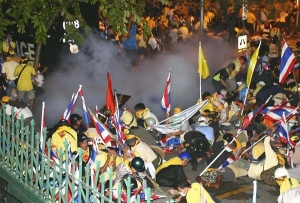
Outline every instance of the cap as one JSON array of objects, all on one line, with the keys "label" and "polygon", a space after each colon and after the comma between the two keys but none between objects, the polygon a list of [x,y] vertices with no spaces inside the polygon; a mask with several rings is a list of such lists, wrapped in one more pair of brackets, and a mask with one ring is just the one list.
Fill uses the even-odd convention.
[{"label": "cap", "polygon": [[79,144],[81,142],[83,142],[89,139],[90,138],[86,137],[88,136],[83,133],[78,133],[78,140]]}]

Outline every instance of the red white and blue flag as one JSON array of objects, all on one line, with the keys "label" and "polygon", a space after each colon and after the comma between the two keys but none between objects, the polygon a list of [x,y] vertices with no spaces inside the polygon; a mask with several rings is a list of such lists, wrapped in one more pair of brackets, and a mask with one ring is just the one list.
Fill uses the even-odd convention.
[{"label": "red white and blue flag", "polygon": [[282,50],[281,57],[280,72],[279,79],[279,83],[282,84],[284,83],[288,76],[293,70],[295,65],[296,65],[297,61],[297,59],[290,48],[287,44],[285,40],[284,39]]},{"label": "red white and blue flag", "polygon": [[76,94],[75,95],[73,94],[71,98],[71,100],[67,107],[67,108],[61,118],[61,119],[68,120],[69,120],[69,118],[72,113],[75,106],[77,100],[78,94],[81,90],[82,87],[80,85],[79,88]]},{"label": "red white and blue flag", "polygon": [[280,140],[281,142],[286,143],[292,147],[294,147],[296,144],[291,140],[290,139],[288,131],[287,126],[285,115],[284,113],[283,113],[279,128],[279,132]]},{"label": "red white and blue flag", "polygon": [[80,95],[82,100],[83,114],[85,124],[87,129],[90,127],[89,122],[89,118],[86,106],[84,97],[82,88],[79,92],[79,96]]},{"label": "red white and blue flag", "polygon": [[161,106],[163,110],[166,114],[170,115],[171,105],[170,91],[171,79],[171,74],[169,71],[169,73],[166,86],[165,89],[161,102]]},{"label": "red white and blue flag", "polygon": [[91,155],[89,160],[89,164],[91,173],[91,186],[92,188],[96,187],[96,177],[95,170],[96,158],[98,151],[98,147],[96,139],[94,137],[92,146]]},{"label": "red white and blue flag", "polygon": [[265,113],[264,118],[265,119],[269,120],[273,122],[276,122],[281,120],[283,115],[294,115],[300,112],[298,107],[288,106],[277,106],[279,107],[274,107],[267,112]]},{"label": "red white and blue flag", "polygon": [[232,163],[236,160],[234,156],[232,155],[230,155],[227,159],[218,169],[219,170],[226,167],[227,166]]},{"label": "red white and blue flag", "polygon": [[104,124],[99,121],[95,118],[93,114],[89,114],[91,115],[91,118],[98,133],[101,137],[104,143],[108,143],[112,138],[110,133],[106,127],[105,128]]}]

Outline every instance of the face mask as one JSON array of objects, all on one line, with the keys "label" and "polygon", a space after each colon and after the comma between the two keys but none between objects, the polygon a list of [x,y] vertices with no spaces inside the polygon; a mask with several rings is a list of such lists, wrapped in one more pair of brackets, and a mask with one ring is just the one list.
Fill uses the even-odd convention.
[{"label": "face mask", "polygon": [[282,179],[276,179],[276,183],[280,186],[281,186],[284,180]]},{"label": "face mask", "polygon": [[228,152],[232,152],[233,150],[231,148],[227,147],[224,149]]},{"label": "face mask", "polygon": [[295,124],[296,123],[288,122],[288,126],[291,127],[293,127]]},{"label": "face mask", "polygon": [[187,196],[186,195],[185,193],[181,192],[178,193],[183,197]]},{"label": "face mask", "polygon": [[142,119],[143,117],[144,110],[140,110],[142,111],[136,111],[136,117]]}]

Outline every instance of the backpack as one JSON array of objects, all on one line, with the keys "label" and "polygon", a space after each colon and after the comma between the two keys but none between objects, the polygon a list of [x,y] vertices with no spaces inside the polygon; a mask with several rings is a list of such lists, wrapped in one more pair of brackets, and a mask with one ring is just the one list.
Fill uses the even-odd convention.
[{"label": "backpack", "polygon": [[268,185],[273,186],[277,186],[276,179],[274,178],[274,174],[276,169],[284,166],[285,165],[285,161],[281,154],[276,153],[278,160],[278,164],[267,170],[263,170],[263,171],[260,176],[263,182]]}]

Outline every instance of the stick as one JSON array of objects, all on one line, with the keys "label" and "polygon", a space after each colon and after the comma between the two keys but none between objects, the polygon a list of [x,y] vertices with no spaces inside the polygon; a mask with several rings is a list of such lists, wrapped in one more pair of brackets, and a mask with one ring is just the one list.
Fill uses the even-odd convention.
[{"label": "stick", "polygon": [[[200,97],[200,103],[202,100],[202,95],[201,88],[202,90],[201,84],[202,86],[201,81],[202,83],[201,74],[199,74],[200,84],[199,83],[200,93],[199,91],[200,95],[199,99]],[[199,60],[198,63],[198,67],[199,69],[199,64],[203,62],[201,60],[203,59],[201,58],[202,54],[200,53],[197,54],[200,56],[198,60]],[[199,52],[201,52],[202,48],[201,45],[201,41],[199,41],[199,44],[200,48]],[[203,67],[202,68],[203,70]]]},{"label": "stick", "polygon": [[257,201],[257,182],[255,179],[253,182],[253,203],[256,203]]},{"label": "stick", "polygon": [[[252,148],[267,136],[267,134],[265,135],[252,145],[243,152],[240,156],[240,157]],[[279,120],[272,125],[272,126],[268,128],[259,135],[260,136],[264,134],[265,132],[274,127],[274,125],[275,125],[281,122],[281,120]],[[287,121],[291,119],[291,118],[292,117],[288,118],[296,109],[296,112],[299,107],[295,109],[289,113],[286,117],[287,119],[288,117]]]},{"label": "stick", "polygon": [[145,173],[146,176],[153,185],[161,192],[163,192],[159,186],[155,181],[151,179],[147,173]]}]

